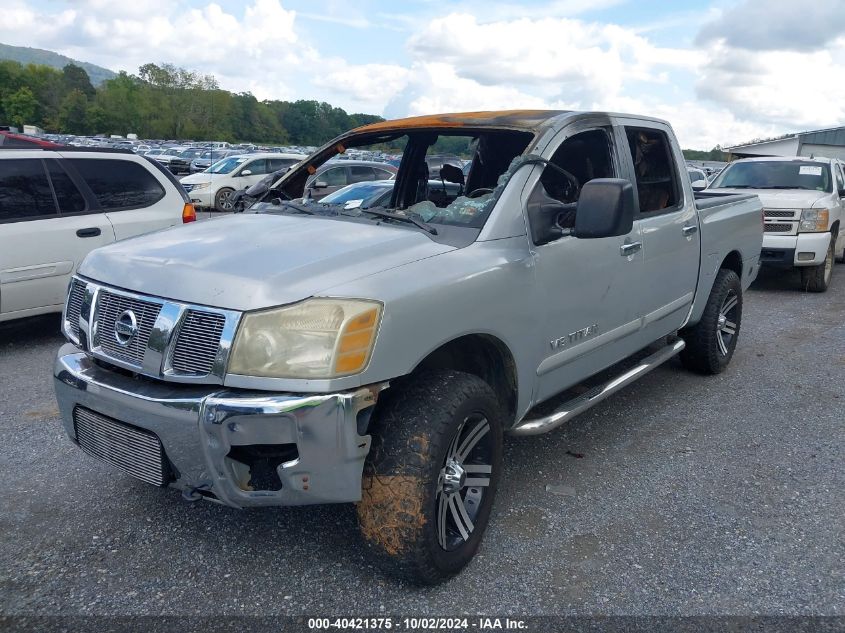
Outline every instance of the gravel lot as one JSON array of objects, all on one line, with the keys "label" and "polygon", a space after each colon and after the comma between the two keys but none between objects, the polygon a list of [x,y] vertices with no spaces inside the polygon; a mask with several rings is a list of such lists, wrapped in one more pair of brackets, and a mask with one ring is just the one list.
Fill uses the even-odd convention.
[{"label": "gravel lot", "polygon": [[60,343],[57,318],[40,318],[0,327],[0,420],[8,442],[0,462],[0,506],[0,614],[306,614],[310,615],[605,614],[703,615],[708,614],[845,614],[845,273],[845,266],[838,264],[830,291],[821,295],[800,292],[797,276],[764,275],[747,295],[740,343],[728,372],[710,379],[692,375],[673,361],[559,431],[542,437],[506,439],[506,470],[491,524],[479,556],[458,578],[439,588],[419,589],[380,575],[358,539],[353,505],[239,511],[209,503],[186,503],[176,491],[148,487],[86,456],[66,439],[58,418],[51,383],[51,362]]}]

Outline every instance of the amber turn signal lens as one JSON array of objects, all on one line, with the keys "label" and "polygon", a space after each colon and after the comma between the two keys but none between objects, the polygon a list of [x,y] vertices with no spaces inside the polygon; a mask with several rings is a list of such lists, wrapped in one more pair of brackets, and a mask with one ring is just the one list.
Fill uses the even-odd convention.
[{"label": "amber turn signal lens", "polygon": [[194,206],[190,203],[185,203],[182,213],[182,220],[184,224],[196,221],[197,217],[196,212]]},{"label": "amber turn signal lens", "polygon": [[368,361],[379,318],[380,308],[374,308],[352,318],[347,324],[341,335],[338,346],[338,354],[335,364],[335,370],[337,374],[345,374],[352,373],[362,370]]}]

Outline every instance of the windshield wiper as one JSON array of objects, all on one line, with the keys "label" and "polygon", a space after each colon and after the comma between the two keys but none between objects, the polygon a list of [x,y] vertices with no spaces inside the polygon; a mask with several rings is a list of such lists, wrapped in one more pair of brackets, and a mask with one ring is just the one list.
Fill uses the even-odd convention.
[{"label": "windshield wiper", "polygon": [[771,185],[769,186],[762,186],[758,188],[763,189],[790,189],[805,190],[809,190],[809,187],[784,185]]},{"label": "windshield wiper", "polygon": [[370,214],[379,217],[401,221],[413,224],[432,235],[438,235],[437,229],[423,221],[417,219],[412,216],[403,215],[372,209],[361,209],[361,214]]},{"label": "windshield wiper", "polygon": [[317,215],[316,211],[305,206],[295,204],[295,203],[277,198],[272,201],[271,204],[292,209],[293,211],[309,215]]}]

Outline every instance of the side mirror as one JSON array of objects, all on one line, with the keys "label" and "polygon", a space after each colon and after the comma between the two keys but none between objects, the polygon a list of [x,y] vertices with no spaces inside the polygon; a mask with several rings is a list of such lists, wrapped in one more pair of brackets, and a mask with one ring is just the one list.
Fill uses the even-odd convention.
[{"label": "side mirror", "polygon": [[700,191],[704,190],[707,186],[707,182],[704,180],[698,180],[691,183],[692,185],[692,189],[695,191]]},{"label": "side mirror", "polygon": [[579,238],[588,239],[611,237],[626,235],[632,230],[636,205],[633,187],[629,181],[622,179],[608,178],[591,180],[582,187],[576,213],[574,235]]},{"label": "side mirror", "polygon": [[247,176],[252,175],[253,172],[247,168],[240,173],[241,176]]},{"label": "side mirror", "polygon": [[327,182],[323,181],[315,181],[311,186],[312,188],[317,189],[322,189],[328,187],[328,186]]},{"label": "side mirror", "polygon": [[528,199],[526,208],[532,239],[535,245],[543,245],[558,239],[566,235],[572,235],[572,226],[572,217],[575,212],[575,203],[565,204],[549,196],[542,185],[538,185]]}]

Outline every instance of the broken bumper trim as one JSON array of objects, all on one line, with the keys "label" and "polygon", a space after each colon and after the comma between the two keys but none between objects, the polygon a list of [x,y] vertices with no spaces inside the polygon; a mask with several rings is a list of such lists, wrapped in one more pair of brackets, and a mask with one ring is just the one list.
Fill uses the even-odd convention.
[{"label": "broken bumper trim", "polygon": [[[361,477],[365,457],[369,451],[371,439],[365,432],[369,414],[385,384],[360,388],[354,391],[330,394],[296,395],[226,389],[213,391],[207,387],[179,385],[134,378],[98,365],[72,344],[66,344],[59,350],[54,369],[55,390],[65,429],[70,438],[77,443],[72,412],[79,406],[157,434],[176,475],[170,485],[194,496],[198,493],[233,507],[311,504],[360,501]],[[278,490],[250,490],[248,469],[228,456],[234,447],[295,444],[299,456],[276,467],[282,487]]]}]

